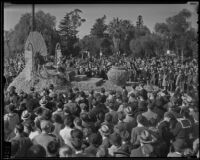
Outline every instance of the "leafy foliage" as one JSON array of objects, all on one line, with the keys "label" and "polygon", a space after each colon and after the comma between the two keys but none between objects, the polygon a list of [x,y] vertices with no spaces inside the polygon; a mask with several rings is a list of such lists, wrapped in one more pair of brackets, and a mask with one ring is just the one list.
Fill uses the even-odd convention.
[{"label": "leafy foliage", "polygon": [[[15,25],[14,30],[10,30],[8,34],[9,43],[10,49],[12,53],[21,52],[23,51],[26,40],[31,30],[32,22],[32,17],[31,13],[26,13],[22,15],[19,22]],[[48,13],[44,13],[43,11],[39,11],[35,13],[35,31],[37,31],[41,33],[45,41],[47,46],[48,52],[49,53],[51,54],[53,45],[51,44],[57,39],[57,35],[54,29],[55,28],[55,24],[56,18]]]},{"label": "leafy foliage", "polygon": [[79,50],[75,44],[79,41],[78,40],[77,36],[78,30],[77,30],[82,24],[82,23],[86,21],[85,19],[81,18],[80,13],[81,15],[82,11],[78,9],[76,9],[68,13],[66,13],[66,14],[62,20],[60,22],[59,26],[59,30],[58,32],[61,38],[61,47],[64,55],[72,54],[73,55],[77,55],[79,52]]},{"label": "leafy foliage", "polygon": [[104,36],[104,32],[106,31],[107,27],[107,25],[105,23],[106,16],[104,15],[103,17],[96,19],[96,21],[91,30],[90,34],[99,38],[103,38]]}]

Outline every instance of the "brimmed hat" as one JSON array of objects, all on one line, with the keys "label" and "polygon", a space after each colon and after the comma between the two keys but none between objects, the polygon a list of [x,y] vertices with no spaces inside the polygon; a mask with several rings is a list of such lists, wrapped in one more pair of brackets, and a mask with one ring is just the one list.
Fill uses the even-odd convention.
[{"label": "brimmed hat", "polygon": [[141,132],[140,137],[140,142],[146,144],[154,143],[156,139],[155,139],[149,131],[145,130]]},{"label": "brimmed hat", "polygon": [[116,152],[114,152],[114,157],[130,157],[130,155],[126,152],[121,149],[120,149]]},{"label": "brimmed hat", "polygon": [[42,120],[40,124],[41,129],[44,130],[49,130],[50,129],[51,131],[54,127],[54,126],[51,122],[46,120]]},{"label": "brimmed hat", "polygon": [[133,110],[131,106],[129,106],[125,108],[125,113],[127,113],[129,115],[133,115]]},{"label": "brimmed hat", "polygon": [[39,103],[41,106],[45,106],[48,102],[47,100],[42,98],[39,102]]},{"label": "brimmed hat", "polygon": [[106,136],[111,134],[111,132],[110,128],[106,125],[102,125],[100,129],[99,128],[99,132],[103,134],[103,135],[107,135]]},{"label": "brimmed hat", "polygon": [[30,118],[31,116],[31,115],[28,111],[24,111],[22,114],[22,120],[26,120]]}]

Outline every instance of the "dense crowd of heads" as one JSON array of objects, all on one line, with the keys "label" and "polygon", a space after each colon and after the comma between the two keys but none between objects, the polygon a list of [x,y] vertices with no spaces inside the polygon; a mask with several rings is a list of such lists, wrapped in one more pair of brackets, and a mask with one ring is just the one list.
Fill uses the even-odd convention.
[{"label": "dense crowd of heads", "polygon": [[5,94],[4,123],[4,140],[11,142],[11,156],[14,157],[199,157],[199,110],[197,97],[189,95],[181,91],[179,87],[172,93],[166,89],[158,91],[148,91],[144,89],[144,84],[133,85],[130,92],[127,91],[126,87],[122,87],[122,91],[114,91],[114,90],[107,92],[103,87],[100,92],[93,90],[88,93],[75,88],[71,89],[63,93],[56,93],[52,84],[47,88],[43,89],[42,92],[37,92],[33,86],[28,94],[22,91],[16,94],[15,87],[11,87],[9,91]]},{"label": "dense crowd of heads", "polygon": [[[57,93],[54,88],[54,84],[50,84],[48,88],[44,88],[41,92],[37,92],[33,86],[27,94],[22,90],[17,93],[15,87],[11,86],[4,96],[4,140],[11,142],[11,156],[14,157],[199,157],[199,120],[198,77],[198,64],[194,59],[183,63],[176,58],[171,58],[167,57],[147,59],[120,57],[103,57],[100,59],[86,59],[84,62],[79,59],[64,60],[60,65],[77,69],[77,74],[85,74],[89,77],[99,77],[107,79],[106,73],[112,65],[125,67],[129,73],[129,81],[140,82],[132,86],[132,90],[128,92],[127,86],[123,86],[120,91],[108,91],[103,86],[99,92],[92,90],[88,92],[82,91],[78,88],[70,89],[63,93]],[[148,90],[144,87],[146,84],[156,86],[160,88],[159,90]]]}]

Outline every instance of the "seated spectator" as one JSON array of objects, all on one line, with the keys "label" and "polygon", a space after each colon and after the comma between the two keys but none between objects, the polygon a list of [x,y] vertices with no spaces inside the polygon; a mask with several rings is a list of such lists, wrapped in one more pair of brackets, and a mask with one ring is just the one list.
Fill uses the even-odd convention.
[{"label": "seated spectator", "polygon": [[32,158],[34,157],[43,158],[41,157],[45,158],[46,157],[46,153],[45,148],[38,144],[37,145],[33,145],[29,148],[27,152],[26,157]]}]

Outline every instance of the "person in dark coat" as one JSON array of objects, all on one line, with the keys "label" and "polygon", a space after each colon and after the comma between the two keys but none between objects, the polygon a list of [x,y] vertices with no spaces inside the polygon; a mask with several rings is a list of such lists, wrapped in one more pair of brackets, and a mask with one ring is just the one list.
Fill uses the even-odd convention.
[{"label": "person in dark coat", "polygon": [[128,123],[124,122],[125,116],[124,112],[120,111],[122,112],[118,112],[118,122],[114,127],[114,132],[120,134],[122,131],[127,130],[127,124]]},{"label": "person in dark coat", "polygon": [[17,126],[16,124],[15,131],[16,136],[9,141],[12,143],[12,141],[18,141],[19,145],[19,149],[18,147],[16,154],[15,155],[15,157],[25,157],[28,149],[29,149],[30,146],[31,148],[32,143],[30,139],[23,134],[24,132],[24,126],[22,124],[18,124]]},{"label": "person in dark coat", "polygon": [[140,145],[138,148],[132,150],[131,153],[130,157],[154,157],[155,155],[153,154],[154,150],[154,147],[152,146],[152,142],[153,144],[156,140],[147,130],[143,130],[140,134],[139,136],[140,142],[139,141]]},{"label": "person in dark coat", "polygon": [[136,127],[132,129],[131,136],[131,142],[133,145],[137,145],[140,144],[140,138],[139,140],[141,132],[145,130],[146,129],[145,124],[147,124],[147,121],[145,117],[143,117],[140,113],[137,117],[137,125]]},{"label": "person in dark coat", "polygon": [[130,107],[132,106],[128,106],[125,110],[126,118],[125,116],[124,122],[125,122],[128,124],[126,125],[127,129],[128,133],[129,132],[130,135],[132,130],[132,129],[137,126],[137,123],[135,118],[134,117],[135,113],[134,115],[133,108],[137,107],[134,105],[134,106]]},{"label": "person in dark coat", "polygon": [[102,138],[100,134],[98,133],[94,133],[90,135],[89,138],[89,143],[90,143],[89,147],[87,147],[84,151],[84,153],[89,154],[91,154],[95,157],[98,150],[98,148],[101,144],[102,142]]}]

